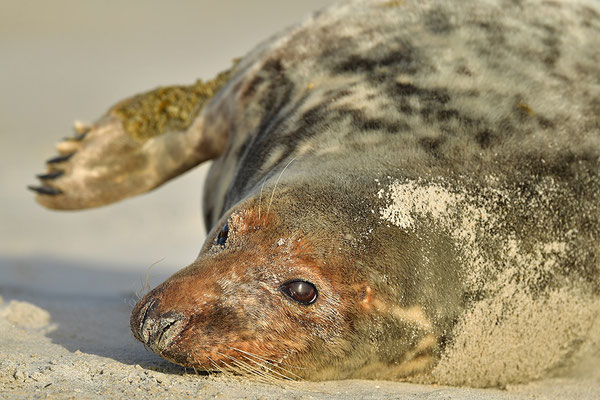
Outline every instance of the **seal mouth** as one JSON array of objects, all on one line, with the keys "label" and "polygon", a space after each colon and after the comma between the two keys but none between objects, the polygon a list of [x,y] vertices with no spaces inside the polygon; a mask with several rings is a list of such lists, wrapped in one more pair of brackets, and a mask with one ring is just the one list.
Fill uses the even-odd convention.
[{"label": "seal mouth", "polygon": [[140,307],[138,306],[134,310],[131,317],[131,326],[134,336],[157,354],[161,354],[168,349],[171,345],[180,335],[187,324],[187,320],[183,314],[172,310],[162,314],[157,310],[160,303],[157,299],[150,299]]}]

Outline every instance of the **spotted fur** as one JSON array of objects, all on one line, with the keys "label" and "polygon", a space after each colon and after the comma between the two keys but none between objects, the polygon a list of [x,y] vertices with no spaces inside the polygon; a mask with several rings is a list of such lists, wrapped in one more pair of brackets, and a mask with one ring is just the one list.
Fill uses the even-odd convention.
[{"label": "spotted fur", "polygon": [[[397,147],[395,167],[420,174],[423,165],[483,176],[497,171],[490,161],[497,157],[502,158],[501,166],[508,175],[526,159],[545,159],[544,170],[560,179],[568,179],[572,165],[552,149],[557,146],[570,152],[573,160],[587,160],[583,170],[592,170],[597,158],[598,138],[600,55],[599,50],[600,24],[593,2],[486,1],[462,3],[458,10],[454,2],[405,2],[386,7],[384,2],[347,2],[323,11],[260,47],[241,61],[238,70],[220,96],[215,112],[234,112],[227,130],[235,133],[225,154],[213,165],[212,191],[206,193],[206,216],[218,217],[267,175],[278,170],[292,158],[314,153],[336,152],[377,143]],[[538,164],[517,173],[537,173]]]}]

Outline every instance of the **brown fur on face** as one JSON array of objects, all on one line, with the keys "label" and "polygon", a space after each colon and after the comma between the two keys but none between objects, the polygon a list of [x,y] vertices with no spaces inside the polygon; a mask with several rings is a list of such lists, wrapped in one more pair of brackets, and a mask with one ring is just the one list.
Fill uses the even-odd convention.
[{"label": "brown fur on face", "polygon": [[[344,257],[344,252],[331,252],[333,248],[344,246],[333,238],[325,247],[318,248],[300,228],[286,237],[280,237],[275,227],[279,225],[278,215],[272,212],[259,220],[257,206],[236,211],[228,219],[229,232],[226,244],[222,246],[210,239],[197,260],[146,295],[137,305],[132,315],[131,324],[135,336],[160,355],[181,365],[208,370],[239,366],[240,362],[250,364],[270,362],[270,368],[285,364],[286,373],[283,369],[276,370],[284,376],[308,378],[324,367],[330,357],[321,358],[319,354],[343,353],[349,333],[353,328],[350,321],[356,318],[361,288],[344,284],[350,278],[343,273],[351,268],[352,260]],[[293,279],[302,279],[314,284],[318,291],[318,301],[309,305],[303,305],[288,298],[280,289],[282,284]]]}]

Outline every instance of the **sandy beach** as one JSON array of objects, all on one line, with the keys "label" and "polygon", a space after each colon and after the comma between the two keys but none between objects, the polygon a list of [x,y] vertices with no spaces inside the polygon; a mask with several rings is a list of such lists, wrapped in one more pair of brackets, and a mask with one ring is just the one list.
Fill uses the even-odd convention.
[{"label": "sandy beach", "polygon": [[138,296],[194,260],[205,237],[200,211],[202,183],[208,164],[196,169],[151,193],[101,209],[78,212],[51,212],[37,205],[25,186],[35,183],[34,175],[43,172],[44,161],[54,155],[54,143],[71,133],[71,123],[76,120],[91,121],[101,115],[109,106],[124,97],[161,85],[190,83],[199,78],[210,78],[264,39],[331,1],[277,2],[272,0],[219,4],[207,1],[183,1],[174,6],[161,1],[100,2],[94,3],[71,0],[22,2],[11,0],[0,3],[0,51],[3,59],[0,77],[0,199],[0,399],[132,399],[228,398],[357,399],[600,399],[600,346],[591,346],[579,364],[566,366],[541,380],[497,388],[481,389],[373,381],[301,382],[271,384],[217,374],[200,375],[159,358],[134,339],[129,329],[129,315]]}]

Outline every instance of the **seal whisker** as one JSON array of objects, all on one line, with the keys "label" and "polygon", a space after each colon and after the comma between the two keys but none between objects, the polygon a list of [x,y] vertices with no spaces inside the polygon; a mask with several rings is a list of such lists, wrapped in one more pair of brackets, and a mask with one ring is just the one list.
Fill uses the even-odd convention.
[{"label": "seal whisker", "polygon": [[163,261],[165,259],[163,256],[163,258],[153,263],[148,267],[146,275],[146,289],[149,290],[150,290],[149,279],[149,274],[151,269],[157,264]]},{"label": "seal whisker", "polygon": [[293,161],[295,161],[296,157],[292,158],[284,168],[279,175],[277,179],[273,190],[271,195],[266,214],[267,217],[273,200],[274,194],[275,192],[280,179],[285,171]]},{"label": "seal whisker", "polygon": [[[291,368],[297,369],[301,369],[302,370],[307,368],[305,368],[288,364],[281,361],[270,360],[266,358],[261,357],[255,354],[248,352],[242,350],[234,347],[228,346],[229,347],[234,350],[236,350],[245,354],[249,356],[254,357],[260,360],[277,367],[283,370],[285,370],[281,365],[284,365]],[[293,373],[290,371],[286,370],[288,372]]]},{"label": "seal whisker", "polygon": [[208,359],[211,363],[218,371],[222,373],[226,376],[231,377],[231,373],[221,368],[211,357],[207,356]]},{"label": "seal whisker", "polygon": [[[281,364],[287,365],[283,363],[277,363],[269,360],[268,360],[257,355],[231,346],[228,346],[229,348],[242,353],[247,356],[253,357],[265,363],[265,364],[269,364],[276,368],[278,368],[285,372],[289,373],[294,377],[292,378],[287,377],[289,378],[287,379],[294,380],[303,380],[301,377],[286,369],[282,367],[281,368]],[[249,360],[253,362],[254,362],[258,364],[259,363],[253,360]],[[267,365],[262,365],[266,368],[269,368],[265,366]],[[289,366],[292,367],[294,366]]]},{"label": "seal whisker", "polygon": [[140,282],[139,282],[141,287],[140,289],[136,289],[134,293],[136,299],[136,303],[140,301],[143,297],[144,293],[147,290],[141,277],[140,278]]},{"label": "seal whisker", "polygon": [[[281,374],[267,367],[263,364],[257,362],[253,360],[246,356],[242,356],[250,361],[258,365],[258,369],[241,360],[235,360],[240,363],[241,363],[251,369],[252,372],[255,373],[261,371],[261,375],[266,378],[257,380],[260,382],[271,384],[277,384],[290,389],[296,389],[294,386],[290,385],[290,382],[297,382],[291,378]],[[268,371],[263,371],[263,368],[267,370]]]},{"label": "seal whisker", "polygon": [[258,216],[258,219],[260,223],[261,217],[261,209],[262,195],[265,183],[267,178],[265,177],[261,186],[261,188],[259,196]]},{"label": "seal whisker", "polygon": [[220,360],[224,372],[226,372],[228,377],[233,378],[236,374],[236,372],[239,376],[239,370],[240,369],[236,368],[229,363],[224,360]]},{"label": "seal whisker", "polygon": [[253,353],[248,352],[232,346],[226,346],[231,349],[242,353],[248,356],[253,357],[259,360],[275,366],[280,363],[278,363],[276,362],[259,356]]},{"label": "seal whisker", "polygon": [[[240,372],[244,371],[261,380],[266,380],[267,382],[271,379],[276,381],[276,378],[270,376],[246,363],[231,356],[218,352],[216,353],[231,360],[234,366],[238,368]],[[248,376],[248,374],[240,373],[243,375]]]},{"label": "seal whisker", "polygon": [[278,376],[272,374],[273,371],[267,368],[263,370],[264,365],[258,364],[258,368],[253,366],[242,360],[239,360],[231,357],[227,357],[232,359],[232,361],[241,367],[249,370],[252,374],[257,375],[254,377],[259,377],[262,382],[274,384],[277,383],[281,383],[287,380],[289,381],[289,378],[286,377],[282,378]]},{"label": "seal whisker", "polygon": [[[233,380],[233,377],[238,376],[248,377],[252,377],[254,376],[250,375],[243,369],[241,367],[223,360],[220,361],[229,372],[230,373],[229,378],[230,376]],[[258,377],[254,377],[258,382]]]},{"label": "seal whisker", "polygon": [[[274,373],[280,376],[284,379],[289,380],[291,379],[286,376],[278,373],[270,368],[266,367],[265,365],[253,360],[246,356],[241,356],[243,357],[257,365],[259,368],[256,368],[244,361],[235,359],[235,358],[223,354],[224,356],[233,360],[235,361],[233,362],[238,362],[242,363],[250,368],[254,371],[259,372],[261,367],[262,368],[264,368],[270,372]],[[269,376],[268,375],[267,373],[261,373],[261,375],[265,376]],[[272,376],[271,377],[275,379],[277,378],[273,376]]]},{"label": "seal whisker", "polygon": [[255,364],[259,367],[267,370],[271,373],[281,377],[281,379],[289,381],[295,381],[294,379],[288,376],[278,372],[273,369],[268,367],[265,363],[261,363],[250,358],[248,356],[242,355],[242,357]]}]

